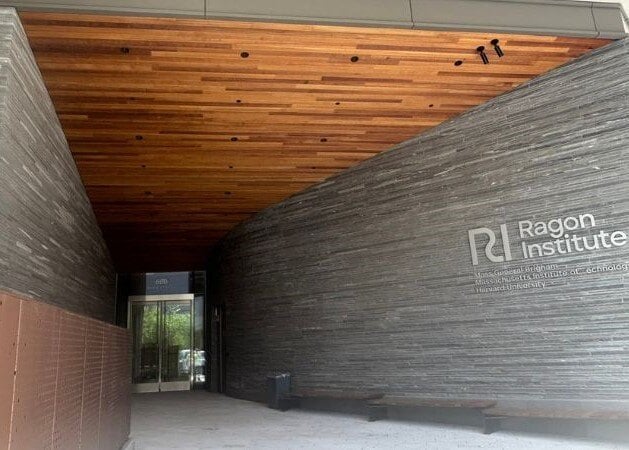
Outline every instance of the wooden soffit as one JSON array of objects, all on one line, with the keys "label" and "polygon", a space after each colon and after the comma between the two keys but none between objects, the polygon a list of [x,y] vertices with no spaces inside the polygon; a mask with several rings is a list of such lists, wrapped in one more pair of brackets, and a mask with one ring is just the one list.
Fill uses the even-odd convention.
[{"label": "wooden soffit", "polygon": [[[266,207],[436,125],[606,43],[604,39],[568,37],[245,22],[193,19],[22,12],[21,18],[99,222],[119,271],[189,270],[202,267],[211,246],[237,224]],[[489,42],[496,38],[505,55],[499,59]],[[490,64],[483,64],[476,50],[485,45]]]}]

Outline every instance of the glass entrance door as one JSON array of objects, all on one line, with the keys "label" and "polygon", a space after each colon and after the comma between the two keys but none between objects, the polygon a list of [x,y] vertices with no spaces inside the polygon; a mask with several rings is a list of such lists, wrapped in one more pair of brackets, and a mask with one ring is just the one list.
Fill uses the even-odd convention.
[{"label": "glass entrance door", "polygon": [[158,391],[159,383],[159,303],[134,303],[131,303],[131,326],[133,341],[133,350],[132,373],[134,386],[138,386],[138,392],[145,392]]},{"label": "glass entrance door", "polygon": [[132,383],[134,392],[151,392],[181,390],[189,390],[191,385],[194,353],[192,349],[192,321],[193,315],[192,296],[155,295],[155,296],[130,297],[130,326],[133,337]]},{"label": "glass entrance door", "polygon": [[191,343],[192,320],[191,301],[168,301],[162,303],[162,318],[163,316],[161,355],[161,373],[160,390],[190,390],[192,364]]}]

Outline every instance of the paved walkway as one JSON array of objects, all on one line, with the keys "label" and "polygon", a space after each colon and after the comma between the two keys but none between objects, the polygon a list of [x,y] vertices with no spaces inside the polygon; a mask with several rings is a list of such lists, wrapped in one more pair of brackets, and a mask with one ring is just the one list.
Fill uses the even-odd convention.
[{"label": "paved walkway", "polygon": [[535,436],[503,431],[484,436],[479,429],[449,425],[388,421],[369,422],[363,417],[341,414],[296,410],[281,412],[269,409],[263,405],[203,392],[183,392],[179,393],[139,394],[133,396],[131,431],[137,450],[158,449],[407,449],[482,449],[581,450],[629,448],[616,445],[550,436]]}]

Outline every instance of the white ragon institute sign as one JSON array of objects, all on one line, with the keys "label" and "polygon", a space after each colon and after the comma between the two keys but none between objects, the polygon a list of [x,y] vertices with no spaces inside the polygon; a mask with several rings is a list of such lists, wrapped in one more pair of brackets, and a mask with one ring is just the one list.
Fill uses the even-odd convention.
[{"label": "white ragon institute sign", "polygon": [[[593,233],[589,231],[597,225],[593,214],[582,214],[577,217],[571,216],[560,218],[552,219],[547,222],[542,221],[520,220],[518,224],[519,235],[523,258],[544,257],[625,246],[628,240],[627,235],[624,231],[614,231],[610,232],[603,230]],[[497,240],[494,231],[485,227],[468,230],[469,243],[472,257],[472,264],[475,266],[479,264],[479,260],[476,241],[477,236],[485,234],[488,238],[484,251],[488,260],[494,263],[512,261],[511,240],[508,233],[506,224],[500,224],[500,231],[502,246],[502,254],[496,255],[493,250]],[[542,242],[528,243],[527,238],[549,238]],[[586,234],[582,234],[585,230]]]}]

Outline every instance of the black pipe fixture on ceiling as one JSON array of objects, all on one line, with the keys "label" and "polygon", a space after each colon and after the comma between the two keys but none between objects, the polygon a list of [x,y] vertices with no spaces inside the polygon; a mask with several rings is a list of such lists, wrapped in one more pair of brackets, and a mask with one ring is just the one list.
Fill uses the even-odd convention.
[{"label": "black pipe fixture on ceiling", "polygon": [[499,58],[504,56],[504,52],[503,51],[499,45],[499,39],[494,39],[490,42]]},{"label": "black pipe fixture on ceiling", "polygon": [[483,46],[479,46],[478,48],[477,46],[477,51],[479,54],[484,65],[485,64],[489,64],[489,60],[486,53],[485,52],[485,47]]},{"label": "black pipe fixture on ceiling", "polygon": [[[499,58],[501,58],[504,56],[504,52],[499,44],[499,39],[494,39],[490,41],[490,43]],[[485,51],[485,46],[479,46],[476,50],[482,60],[483,64],[489,64],[489,59]]]}]

